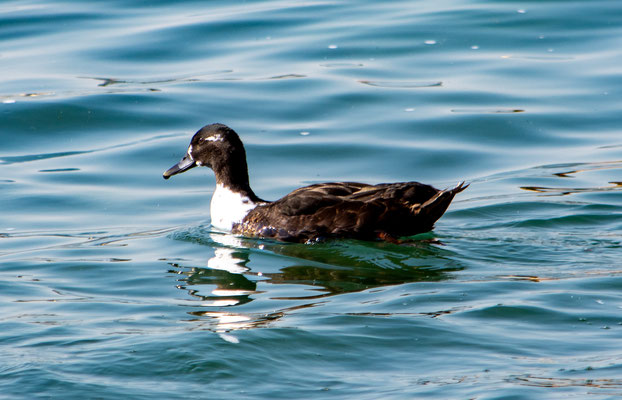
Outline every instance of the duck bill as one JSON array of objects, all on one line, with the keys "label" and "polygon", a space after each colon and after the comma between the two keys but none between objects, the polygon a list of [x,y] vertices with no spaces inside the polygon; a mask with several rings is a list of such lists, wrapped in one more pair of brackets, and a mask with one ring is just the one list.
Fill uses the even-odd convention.
[{"label": "duck bill", "polygon": [[174,175],[184,172],[196,166],[197,165],[195,161],[191,159],[188,155],[184,156],[177,164],[173,166],[163,173],[163,179],[167,179]]}]

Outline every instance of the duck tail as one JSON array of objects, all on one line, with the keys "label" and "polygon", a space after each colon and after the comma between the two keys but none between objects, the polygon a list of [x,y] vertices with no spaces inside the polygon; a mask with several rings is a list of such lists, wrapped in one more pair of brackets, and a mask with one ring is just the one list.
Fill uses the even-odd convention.
[{"label": "duck tail", "polygon": [[461,192],[469,186],[464,180],[452,188],[445,189],[439,192],[430,199],[418,207],[420,215],[425,215],[429,218],[429,222],[432,224],[440,218],[446,211],[456,194]]}]

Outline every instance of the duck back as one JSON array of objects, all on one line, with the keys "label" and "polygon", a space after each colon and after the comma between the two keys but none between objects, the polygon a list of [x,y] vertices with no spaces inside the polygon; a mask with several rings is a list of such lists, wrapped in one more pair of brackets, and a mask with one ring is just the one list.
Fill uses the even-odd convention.
[{"label": "duck back", "polygon": [[465,184],[460,184],[454,188],[440,191],[431,186],[415,182],[387,183],[372,185],[353,182],[334,182],[303,187],[274,202],[259,206],[249,212],[242,222],[233,227],[233,233],[241,234],[245,236],[268,237],[280,240],[300,242],[326,238],[352,238],[366,240],[396,238],[413,235],[431,230],[434,224],[444,213],[455,195],[466,188]]}]

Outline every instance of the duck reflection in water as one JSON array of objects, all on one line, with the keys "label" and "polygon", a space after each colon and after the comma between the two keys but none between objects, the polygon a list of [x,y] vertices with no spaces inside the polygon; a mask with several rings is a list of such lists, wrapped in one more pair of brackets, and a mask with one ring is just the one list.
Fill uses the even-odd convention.
[{"label": "duck reflection in water", "polygon": [[[234,330],[261,327],[299,309],[317,306],[327,302],[331,296],[363,291],[369,289],[414,282],[435,281],[451,279],[451,272],[463,269],[448,257],[452,253],[429,243],[423,242],[417,247],[408,247],[384,243],[375,243],[352,241],[312,245],[269,243],[225,235],[210,234],[210,244],[214,249],[214,255],[207,261],[207,267],[190,267],[173,263],[171,272],[180,276],[177,287],[188,292],[199,303],[195,309],[189,312],[194,322],[205,322],[205,317],[210,318],[207,329],[221,333]],[[252,259],[265,253],[297,260],[294,265],[287,265],[274,272],[253,270],[259,268]],[[243,312],[240,307],[255,300],[260,300],[267,312]]]}]

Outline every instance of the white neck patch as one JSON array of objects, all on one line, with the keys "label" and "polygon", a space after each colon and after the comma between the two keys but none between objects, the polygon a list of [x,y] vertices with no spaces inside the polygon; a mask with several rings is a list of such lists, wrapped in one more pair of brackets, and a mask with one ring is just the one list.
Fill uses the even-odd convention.
[{"label": "white neck patch", "polygon": [[250,200],[247,196],[234,192],[220,184],[216,184],[216,189],[212,197],[210,208],[212,226],[219,229],[230,231],[235,223],[240,223],[250,210],[256,207],[257,204]]}]

